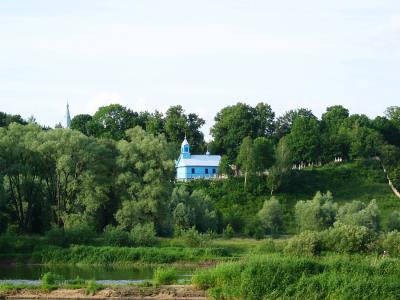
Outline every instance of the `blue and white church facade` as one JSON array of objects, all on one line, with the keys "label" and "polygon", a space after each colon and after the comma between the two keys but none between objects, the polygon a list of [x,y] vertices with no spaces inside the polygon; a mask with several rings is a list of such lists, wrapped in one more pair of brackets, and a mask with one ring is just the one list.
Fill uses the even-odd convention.
[{"label": "blue and white church facade", "polygon": [[181,180],[184,181],[193,179],[208,178],[214,178],[218,176],[219,172],[219,167],[221,156],[219,155],[211,155],[207,149],[206,155],[191,155],[190,150],[190,146],[185,136],[184,142],[183,140],[181,147],[181,152],[179,157],[176,161],[176,166],[177,180]]}]

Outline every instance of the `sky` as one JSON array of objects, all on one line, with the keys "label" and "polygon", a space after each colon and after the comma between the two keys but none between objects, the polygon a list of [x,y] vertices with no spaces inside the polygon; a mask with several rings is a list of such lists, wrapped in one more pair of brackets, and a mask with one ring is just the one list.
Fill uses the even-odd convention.
[{"label": "sky", "polygon": [[202,129],[208,138],[215,114],[224,107],[241,101],[255,106],[258,102],[268,102],[278,116],[288,110],[303,107],[311,109],[319,117],[329,105],[341,104],[354,113],[363,113],[371,117],[382,115],[388,106],[400,105],[400,0],[301,0],[200,0],[70,0],[66,1],[44,0],[0,0],[0,111],[29,117],[33,115],[40,124],[52,126],[59,122],[65,123],[65,105],[69,101],[71,114],[94,113],[99,106],[118,103],[137,111],[165,111],[169,106],[181,104],[186,111],[198,113],[207,123]]}]

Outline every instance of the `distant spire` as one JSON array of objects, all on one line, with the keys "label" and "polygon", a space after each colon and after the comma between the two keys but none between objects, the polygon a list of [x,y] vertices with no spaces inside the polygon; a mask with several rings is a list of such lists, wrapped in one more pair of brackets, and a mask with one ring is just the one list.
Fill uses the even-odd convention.
[{"label": "distant spire", "polygon": [[71,126],[71,119],[69,109],[69,104],[67,101],[66,114],[66,128],[70,128]]}]

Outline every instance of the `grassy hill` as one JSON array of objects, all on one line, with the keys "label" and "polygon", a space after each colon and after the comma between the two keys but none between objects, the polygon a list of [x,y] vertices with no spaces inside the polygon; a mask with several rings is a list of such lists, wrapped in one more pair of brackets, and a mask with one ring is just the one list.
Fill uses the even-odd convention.
[{"label": "grassy hill", "polygon": [[[317,191],[325,192],[330,190],[334,197],[334,201],[341,204],[355,200],[369,203],[372,199],[376,200],[381,211],[383,228],[385,228],[388,215],[394,210],[400,209],[400,199],[395,196],[388,185],[385,175],[379,162],[374,160],[361,160],[337,164],[332,163],[325,166],[300,170],[295,170],[281,190],[274,194],[283,204],[288,233],[294,233],[294,207],[297,201],[311,199]],[[245,191],[242,178],[232,178],[221,181],[194,181],[186,184],[191,189],[205,188],[216,202],[216,207],[222,212],[225,222],[234,222],[238,228],[245,223],[250,223],[262,206],[263,202],[271,196],[266,184],[266,177],[251,177]]]}]

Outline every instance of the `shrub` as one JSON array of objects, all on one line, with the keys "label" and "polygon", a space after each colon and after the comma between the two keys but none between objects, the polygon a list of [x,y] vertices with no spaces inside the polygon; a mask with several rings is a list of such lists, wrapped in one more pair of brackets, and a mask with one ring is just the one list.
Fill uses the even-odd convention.
[{"label": "shrub", "polygon": [[227,239],[229,239],[233,237],[234,233],[233,226],[232,228],[231,224],[228,224],[224,230],[223,231],[223,237]]},{"label": "shrub", "polygon": [[129,233],[117,227],[113,227],[112,225],[108,225],[104,230],[104,238],[106,245],[111,246],[127,246],[130,244]]},{"label": "shrub", "polygon": [[265,201],[262,208],[258,213],[258,217],[264,229],[267,233],[277,233],[281,231],[283,227],[283,213],[281,205],[276,197],[271,197],[271,199]]},{"label": "shrub", "polygon": [[168,285],[173,284],[177,282],[177,272],[175,268],[157,268],[154,273],[153,278],[154,284],[159,285]]},{"label": "shrub", "polygon": [[63,229],[57,227],[53,227],[53,228],[46,232],[46,238],[49,244],[53,245],[62,246],[66,244],[67,244],[66,238]]},{"label": "shrub", "polygon": [[325,229],[333,225],[337,211],[337,204],[333,203],[332,200],[333,199],[332,195],[329,191],[325,194],[321,194],[320,192],[317,192],[313,199],[308,201],[300,201],[296,203],[295,210],[295,216],[297,224],[299,231],[303,231],[308,230],[317,231]]},{"label": "shrub", "polygon": [[323,248],[323,243],[321,235],[319,232],[305,231],[290,239],[287,245],[284,249],[284,253],[301,256],[305,255],[306,256],[319,255]]},{"label": "shrub", "polygon": [[86,284],[85,293],[87,295],[89,295],[93,296],[101,287],[101,285],[97,284],[96,281],[92,280],[88,280]]},{"label": "shrub", "polygon": [[287,239],[277,239],[268,238],[264,239],[262,243],[261,243],[254,249],[253,253],[259,254],[276,253],[283,253],[285,248],[286,248],[289,240]]},{"label": "shrub", "polygon": [[200,233],[194,228],[196,227],[193,227],[187,230],[183,230],[181,233],[181,237],[186,245],[190,247],[205,247],[211,239],[211,237],[209,233]]},{"label": "shrub", "polygon": [[60,284],[66,280],[60,275],[55,274],[50,272],[47,272],[41,276],[41,280],[42,286],[47,287],[56,285]]},{"label": "shrub", "polygon": [[367,228],[363,226],[343,224],[337,221],[334,226],[325,233],[324,237],[325,243],[328,249],[341,253],[351,253],[364,252],[370,249],[374,240],[375,236],[373,232]]},{"label": "shrub", "polygon": [[137,224],[132,230],[130,234],[131,240],[134,246],[152,246],[156,244],[156,234],[154,226],[154,224],[150,223],[146,223],[148,224]]},{"label": "shrub", "polygon": [[68,244],[89,244],[93,241],[96,236],[96,233],[94,229],[89,225],[85,223],[80,223],[69,228],[65,229],[65,237]]},{"label": "shrub", "polygon": [[371,200],[367,207],[363,202],[359,201],[353,201],[344,205],[340,207],[337,216],[337,221],[345,224],[354,225],[364,226],[371,230],[378,231],[380,227],[380,215],[378,207],[375,200]]},{"label": "shrub", "polygon": [[390,231],[382,241],[382,249],[386,251],[387,251],[390,256],[400,256],[400,232],[396,231],[392,231],[391,233]]},{"label": "shrub", "polygon": [[400,211],[394,211],[389,215],[387,229],[389,232],[392,231],[396,230],[400,230]]}]

